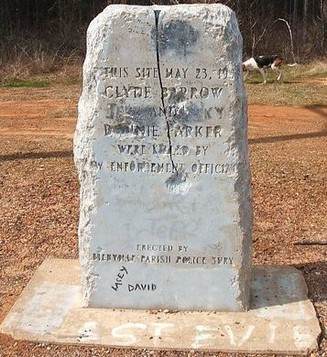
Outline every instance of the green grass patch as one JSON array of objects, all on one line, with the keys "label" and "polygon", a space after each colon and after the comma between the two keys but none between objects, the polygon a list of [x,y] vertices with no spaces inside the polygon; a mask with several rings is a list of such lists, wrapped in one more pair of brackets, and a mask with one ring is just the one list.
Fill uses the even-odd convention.
[{"label": "green grass patch", "polygon": [[294,79],[295,78],[304,78],[315,77],[326,78],[327,76],[327,62],[319,61],[315,61],[309,64],[298,64],[292,67],[286,66],[284,66],[285,74],[286,76]]},{"label": "green grass patch", "polygon": [[313,63],[307,71],[306,73],[310,76],[318,77],[322,77],[326,78],[327,76],[327,62],[319,61],[317,61]]},{"label": "green grass patch", "polygon": [[317,80],[318,81],[312,81],[290,80],[283,83],[268,82],[266,85],[256,82],[246,83],[246,88],[248,96],[248,100],[249,104],[277,105],[303,107],[301,106],[323,105],[327,105],[326,89],[326,85]]},{"label": "green grass patch", "polygon": [[41,88],[48,87],[50,82],[42,80],[24,79],[16,79],[18,78],[10,80],[7,84],[6,82],[4,85],[5,87],[18,88]]},{"label": "green grass patch", "polygon": [[276,105],[289,106],[306,106],[319,105],[327,106],[327,100],[326,92],[327,88],[327,64],[323,62],[316,62],[309,65],[297,65],[293,67],[284,66],[284,81],[281,83],[276,82],[277,74],[270,70],[267,71],[267,84],[262,84],[262,78],[260,74],[254,71],[252,75],[246,81],[246,88],[248,95],[248,100],[250,104]]}]

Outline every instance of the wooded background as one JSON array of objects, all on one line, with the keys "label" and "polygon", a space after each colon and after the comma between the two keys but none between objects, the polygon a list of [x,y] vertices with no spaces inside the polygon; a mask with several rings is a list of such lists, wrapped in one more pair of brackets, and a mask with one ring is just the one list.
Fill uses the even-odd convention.
[{"label": "wooded background", "polygon": [[25,61],[39,59],[44,61],[47,56],[53,63],[64,58],[83,58],[85,53],[85,39],[86,29],[90,21],[109,4],[120,3],[141,5],[191,3],[214,3],[219,2],[227,5],[236,12],[244,42],[244,59],[252,55],[269,54],[279,54],[289,62],[305,62],[326,56],[327,50],[327,0],[254,0],[192,1],[173,0],[153,1],[149,0],[141,1],[73,0],[1,0],[0,13],[0,65],[15,60]]}]

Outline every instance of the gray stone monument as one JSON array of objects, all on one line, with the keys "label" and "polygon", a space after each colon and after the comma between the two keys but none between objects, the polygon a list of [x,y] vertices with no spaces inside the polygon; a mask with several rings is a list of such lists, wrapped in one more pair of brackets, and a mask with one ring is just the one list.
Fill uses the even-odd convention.
[{"label": "gray stone monument", "polygon": [[8,333],[17,339],[66,343],[138,348],[260,353],[309,354],[318,348],[317,339],[321,332],[313,305],[307,298],[307,288],[302,273],[291,267],[251,267],[251,238],[252,216],[247,141],[246,103],[241,72],[241,40],[235,16],[227,7],[216,5],[184,5],[165,7],[110,6],[92,22],[88,34],[88,50],[84,67],[84,85],[79,107],[79,118],[75,138],[75,159],[81,185],[81,201],[79,234],[81,264],[75,260],[45,259],[1,325],[0,332]]},{"label": "gray stone monument", "polygon": [[222,5],[203,5],[157,6],[149,7],[118,5],[110,6],[91,23],[88,31],[87,54],[84,66],[84,85],[79,104],[79,116],[75,137],[74,152],[81,188],[79,239],[85,305],[91,307],[146,309],[241,311],[248,309],[251,274],[251,240],[252,214],[247,139],[246,99],[241,72],[242,40],[234,12]]}]

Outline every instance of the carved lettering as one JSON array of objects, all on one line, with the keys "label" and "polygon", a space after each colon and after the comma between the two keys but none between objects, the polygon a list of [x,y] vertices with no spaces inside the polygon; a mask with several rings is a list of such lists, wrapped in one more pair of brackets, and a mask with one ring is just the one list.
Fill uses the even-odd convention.
[{"label": "carved lettering", "polygon": [[145,263],[160,264],[167,264],[171,263],[171,256],[166,255],[160,256],[149,256],[141,255],[139,258],[141,263]]},{"label": "carved lettering", "polygon": [[96,168],[100,170],[102,169],[103,162],[98,162],[93,160],[92,162],[91,160],[91,166]]},{"label": "carved lettering", "polygon": [[234,263],[234,258],[230,257],[214,256],[210,259],[212,259],[211,263],[214,265],[233,265]]},{"label": "carved lettering", "polygon": [[145,154],[145,145],[122,145],[118,144],[117,146],[120,154],[135,155],[141,155]]},{"label": "carved lettering", "polygon": [[[209,264],[210,265],[234,265],[234,257],[226,256],[214,256],[210,257],[202,256],[190,256],[178,255],[173,259],[174,255],[171,253],[174,251],[174,247],[170,245],[137,244],[136,249],[142,252],[146,251],[151,252],[162,252],[167,254],[161,255],[126,254],[108,253],[93,253],[93,260],[101,262],[136,262],[148,264],[170,264],[201,265]],[[115,290],[122,285],[123,278],[129,273],[124,266],[122,266],[116,276],[116,277],[113,289]],[[180,245],[175,247],[175,250],[181,253],[186,253],[189,247],[185,245]]]},{"label": "carved lettering", "polygon": [[222,116],[222,112],[224,108],[220,107],[209,107],[204,109],[204,116],[205,120],[207,120],[211,119],[218,114],[219,118]]},{"label": "carved lettering", "polygon": [[103,75],[110,78],[127,78],[129,74],[129,70],[128,67],[102,67],[100,68],[95,68],[95,70],[99,71],[100,75]]},{"label": "carved lettering", "polygon": [[197,163],[193,163],[191,166],[191,170],[193,173],[202,174],[212,174],[210,175],[217,174],[223,174],[232,175],[236,173],[237,168],[236,164],[224,164],[216,163],[218,164],[207,163],[203,163],[199,162]]},{"label": "carved lettering", "polygon": [[207,257],[199,256],[177,256],[176,259],[176,263],[179,264],[192,264],[203,265],[207,263]]},{"label": "carved lettering", "polygon": [[183,156],[188,154],[190,150],[188,146],[184,145],[181,145],[171,146],[167,144],[153,144],[152,147],[152,153],[158,155],[170,155],[170,154],[179,156]]},{"label": "carved lettering", "polygon": [[135,78],[158,78],[158,69],[156,66],[155,68],[149,67],[137,67],[135,70],[136,73]]},{"label": "carved lettering", "polygon": [[196,146],[195,153],[197,156],[201,155],[205,156],[203,155],[206,155],[208,148],[208,146]]},{"label": "carved lettering", "polygon": [[127,98],[150,98],[151,96],[151,87],[145,86],[146,87],[134,86],[130,86],[132,85],[127,86],[121,85],[123,86],[107,86],[105,89],[105,95],[108,99]]},{"label": "carved lettering", "polygon": [[119,136],[126,135],[130,135],[133,137],[143,138],[146,137],[155,137],[153,138],[159,137],[159,130],[156,126],[150,125],[151,126],[143,125],[137,125],[133,124],[129,125],[116,125],[104,124],[104,135],[107,136],[113,136],[117,135]]},{"label": "carved lettering", "polygon": [[185,168],[185,164],[181,163],[175,164],[174,168],[171,162],[166,162],[162,163],[158,162],[150,162],[144,161],[140,162],[132,161],[124,161],[126,162],[118,161],[110,161],[105,164],[108,170],[112,172],[127,172],[150,173],[154,173],[158,174],[165,173],[173,173],[176,169],[183,171]]},{"label": "carved lettering", "polygon": [[162,87],[162,93],[164,98],[171,98],[192,99],[207,99],[209,98],[218,99],[223,91],[223,87],[188,87],[183,86],[179,87]]},{"label": "carved lettering", "polygon": [[175,124],[171,129],[171,133],[174,137],[187,138],[195,137],[196,138],[200,137],[211,138],[217,138],[221,137],[222,131],[222,129],[220,125],[210,126],[197,126],[183,125]]},{"label": "carved lettering", "polygon": [[173,250],[173,246],[171,245],[165,245],[147,244],[137,244],[136,249],[140,251],[161,251],[168,252]]},{"label": "carved lettering", "polygon": [[179,79],[183,78],[184,79],[186,78],[186,74],[188,70],[188,68],[166,68],[165,75],[166,78],[172,78]]}]

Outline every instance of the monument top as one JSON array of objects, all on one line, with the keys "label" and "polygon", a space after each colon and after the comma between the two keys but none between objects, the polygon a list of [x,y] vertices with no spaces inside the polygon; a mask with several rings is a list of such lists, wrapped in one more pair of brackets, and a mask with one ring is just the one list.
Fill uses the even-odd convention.
[{"label": "monument top", "polygon": [[84,68],[84,84],[79,106],[79,117],[75,137],[74,155],[81,185],[81,203],[79,235],[85,301],[88,306],[119,308],[241,311],[248,307],[251,270],[251,219],[250,178],[247,147],[246,101],[241,72],[242,41],[234,13],[224,5],[197,5],[157,6],[150,7],[120,5],[107,7],[91,24],[88,30],[87,52]]}]

